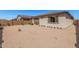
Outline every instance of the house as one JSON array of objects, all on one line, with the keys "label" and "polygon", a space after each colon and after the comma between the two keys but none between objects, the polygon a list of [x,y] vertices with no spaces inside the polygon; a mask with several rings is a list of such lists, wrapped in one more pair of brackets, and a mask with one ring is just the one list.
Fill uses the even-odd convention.
[{"label": "house", "polygon": [[70,25],[73,24],[73,19],[74,19],[70,13],[66,12],[59,12],[55,13],[50,13],[36,16],[33,20],[33,23],[36,24],[44,26],[58,27],[63,27],[61,28],[66,27]]},{"label": "house", "polygon": [[68,12],[58,12],[54,13],[49,13],[36,16],[32,16],[18,15],[17,18],[18,22],[19,20],[23,20],[32,21],[33,24],[38,25],[52,27],[59,27],[63,28],[68,26],[72,24],[73,24],[73,19],[74,19],[72,15]]},{"label": "house", "polygon": [[22,20],[27,21],[31,20],[32,18],[32,16],[22,15],[18,15],[16,19],[18,21]]}]

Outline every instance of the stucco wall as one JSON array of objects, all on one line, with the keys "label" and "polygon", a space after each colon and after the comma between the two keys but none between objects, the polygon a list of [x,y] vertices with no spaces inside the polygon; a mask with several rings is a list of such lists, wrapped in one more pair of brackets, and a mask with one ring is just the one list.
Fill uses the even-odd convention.
[{"label": "stucco wall", "polygon": [[72,23],[73,25],[73,20],[69,19],[66,19],[66,17],[58,17],[58,24],[52,24],[54,23],[50,24],[48,22],[48,18],[39,18],[39,25],[42,25],[55,27],[60,27],[64,28],[71,25]]},{"label": "stucco wall", "polygon": [[3,42],[2,47],[13,48],[71,48],[75,47],[75,39],[76,41],[75,33],[75,29],[74,25],[72,25],[69,27],[63,29],[51,28],[43,27],[36,25],[38,26],[34,25],[25,25],[21,26],[23,25],[19,25],[17,26],[8,26],[4,27],[3,33],[3,37],[4,43]]}]

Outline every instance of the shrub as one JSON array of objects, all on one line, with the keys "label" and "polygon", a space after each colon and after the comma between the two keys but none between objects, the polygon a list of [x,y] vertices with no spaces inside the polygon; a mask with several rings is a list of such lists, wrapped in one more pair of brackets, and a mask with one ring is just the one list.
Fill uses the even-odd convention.
[{"label": "shrub", "polygon": [[18,31],[23,31],[20,29],[18,29]]},{"label": "shrub", "polygon": [[9,22],[7,25],[10,26]]}]

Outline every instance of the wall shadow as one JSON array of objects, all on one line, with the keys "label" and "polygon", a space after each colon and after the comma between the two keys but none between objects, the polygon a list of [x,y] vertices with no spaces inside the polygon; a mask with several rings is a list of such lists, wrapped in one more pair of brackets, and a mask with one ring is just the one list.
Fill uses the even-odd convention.
[{"label": "wall shadow", "polygon": [[78,48],[79,48],[79,26],[78,25],[74,26],[76,27],[76,40],[75,47]]},{"label": "wall shadow", "polygon": [[2,48],[2,44],[3,42],[2,37],[3,31],[3,27],[0,27],[0,48]]}]

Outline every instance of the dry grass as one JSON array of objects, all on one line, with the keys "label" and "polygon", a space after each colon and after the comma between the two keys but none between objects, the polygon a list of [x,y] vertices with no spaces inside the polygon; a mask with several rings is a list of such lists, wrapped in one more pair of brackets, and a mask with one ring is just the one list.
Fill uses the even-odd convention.
[{"label": "dry grass", "polygon": [[29,21],[0,21],[0,26],[8,26],[19,25],[26,25],[27,24],[32,25],[32,21],[31,20]]}]

